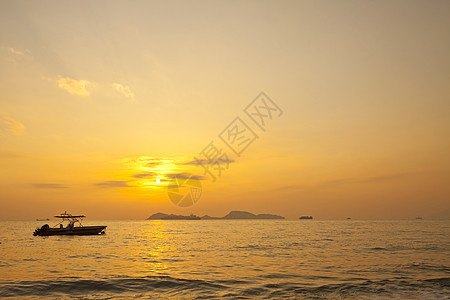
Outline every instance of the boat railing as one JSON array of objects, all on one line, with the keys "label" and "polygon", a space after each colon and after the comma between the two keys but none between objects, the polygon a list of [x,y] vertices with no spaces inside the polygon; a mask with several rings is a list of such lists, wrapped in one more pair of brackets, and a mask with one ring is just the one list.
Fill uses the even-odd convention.
[{"label": "boat railing", "polygon": [[59,218],[63,220],[54,226],[55,228],[59,226],[59,227],[67,221],[68,223],[67,228],[71,227],[75,227],[74,226],[77,222],[81,228],[82,226],[83,228],[82,219],[86,216],[82,215],[75,215],[69,214],[65,211],[66,212],[59,214],[61,215],[54,216],[55,218]]}]

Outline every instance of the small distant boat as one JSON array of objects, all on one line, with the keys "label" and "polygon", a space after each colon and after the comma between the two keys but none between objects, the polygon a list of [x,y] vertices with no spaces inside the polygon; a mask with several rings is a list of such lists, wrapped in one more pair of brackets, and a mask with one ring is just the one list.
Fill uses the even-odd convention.
[{"label": "small distant boat", "polygon": [[36,221],[48,221],[51,219],[47,218],[45,219],[36,219]]},{"label": "small distant boat", "polygon": [[422,219],[422,217],[418,216],[420,217],[416,217],[416,219]]},{"label": "small distant boat", "polygon": [[[61,214],[54,217],[62,219],[62,221],[51,228],[47,223],[41,227],[36,228],[33,234],[35,236],[40,236],[63,235],[93,235],[104,234],[107,226],[83,226],[81,222],[85,215],[72,215],[65,212]],[[65,226],[63,225],[68,224]]]},{"label": "small distant boat", "polygon": [[299,219],[313,219],[313,217],[311,216],[303,216],[299,217]]}]

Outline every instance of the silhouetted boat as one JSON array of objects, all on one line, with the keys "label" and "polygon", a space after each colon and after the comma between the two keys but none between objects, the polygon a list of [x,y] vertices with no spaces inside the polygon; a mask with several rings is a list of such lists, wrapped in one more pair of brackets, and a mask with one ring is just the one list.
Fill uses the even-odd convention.
[{"label": "silhouetted boat", "polygon": [[299,219],[313,219],[313,217],[311,216],[303,216],[299,217]]},{"label": "silhouetted boat", "polygon": [[[63,220],[52,228],[47,224],[46,224],[39,228],[38,226],[32,235],[37,236],[64,235],[93,235],[104,234],[107,226],[84,226],[81,224],[82,218],[86,217],[83,215],[71,215],[66,212],[54,217],[62,219]],[[64,222],[68,222],[66,226],[64,226]]]}]

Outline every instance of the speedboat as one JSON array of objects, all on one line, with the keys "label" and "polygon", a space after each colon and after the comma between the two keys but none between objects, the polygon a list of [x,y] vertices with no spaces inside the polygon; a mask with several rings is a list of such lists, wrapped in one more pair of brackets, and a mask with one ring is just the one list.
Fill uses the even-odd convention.
[{"label": "speedboat", "polygon": [[61,214],[53,217],[62,219],[61,222],[52,227],[46,224],[41,227],[36,228],[33,234],[35,236],[66,235],[93,235],[104,234],[107,226],[83,226],[81,222],[85,215],[72,215],[65,212]]}]

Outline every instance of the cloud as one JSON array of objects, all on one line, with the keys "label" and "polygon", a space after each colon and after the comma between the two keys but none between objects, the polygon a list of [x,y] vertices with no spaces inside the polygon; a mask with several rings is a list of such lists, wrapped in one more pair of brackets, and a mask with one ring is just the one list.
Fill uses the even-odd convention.
[{"label": "cloud", "polygon": [[183,185],[168,185],[168,189],[174,189],[187,187]]},{"label": "cloud", "polygon": [[169,173],[171,174],[166,174],[166,177],[170,179],[181,179],[186,180],[184,179],[199,180],[206,180],[206,177],[204,176],[198,175],[194,175],[187,173]]},{"label": "cloud", "polygon": [[181,164],[184,165],[193,165],[200,166],[209,165],[226,164],[233,163],[236,161],[228,159],[224,159],[218,158],[220,159],[213,160],[203,159],[199,159],[183,163]]},{"label": "cloud", "polygon": [[129,164],[136,165],[142,167],[154,167],[159,165],[165,162],[170,162],[173,160],[166,158],[159,158],[155,157],[139,156],[141,157],[136,157],[126,158],[122,160],[124,163]]},{"label": "cloud", "polygon": [[414,175],[413,173],[397,173],[399,174],[394,174],[379,176],[375,176],[359,179],[352,178],[348,179],[340,179],[327,181],[322,183],[317,186],[319,187],[326,187],[342,185],[350,184],[367,183],[374,183],[383,182],[401,179]]},{"label": "cloud", "polygon": [[205,176],[197,175],[192,175],[190,178],[190,179],[195,180],[206,180],[206,177]]},{"label": "cloud", "polygon": [[130,187],[132,186],[128,185],[128,181],[117,181],[114,180],[110,181],[106,181],[98,183],[96,183],[97,186],[106,187],[112,187],[110,188],[119,187]]},{"label": "cloud", "polygon": [[31,185],[36,188],[43,189],[63,189],[68,188],[68,186],[60,184],[50,183],[39,183]]},{"label": "cloud", "polygon": [[138,179],[140,179],[154,176],[156,174],[153,172],[150,172],[148,173],[135,174],[131,176]]},{"label": "cloud", "polygon": [[58,87],[61,88],[74,95],[83,96],[87,97],[90,96],[90,92],[87,89],[88,86],[92,84],[92,83],[86,80],[77,80],[66,77],[66,78],[61,77],[57,80],[58,84]]},{"label": "cloud", "polygon": [[132,101],[134,101],[134,94],[128,86],[125,86],[119,83],[113,83],[112,86],[114,89],[128,99]]},{"label": "cloud", "polygon": [[376,176],[363,179],[361,182],[372,183],[377,182],[388,181],[397,179],[401,179],[413,175],[412,173],[397,173],[399,174],[395,174],[380,176]]},{"label": "cloud", "polygon": [[318,185],[318,187],[327,188],[325,187],[336,186],[346,184],[360,183],[361,181],[362,180],[352,179],[337,179],[335,180],[331,180],[323,182]]},{"label": "cloud", "polygon": [[31,51],[27,49],[23,51],[20,51],[15,49],[11,47],[10,49],[9,47],[9,52],[13,54],[23,56],[31,52]]},{"label": "cloud", "polygon": [[304,188],[304,186],[298,185],[286,185],[288,186],[284,186],[274,189],[275,190],[293,190],[300,189]]},{"label": "cloud", "polygon": [[18,136],[22,135],[24,130],[25,130],[25,126],[23,124],[16,120],[12,118],[5,115],[0,115],[0,135],[2,135],[2,133],[5,133]]}]

